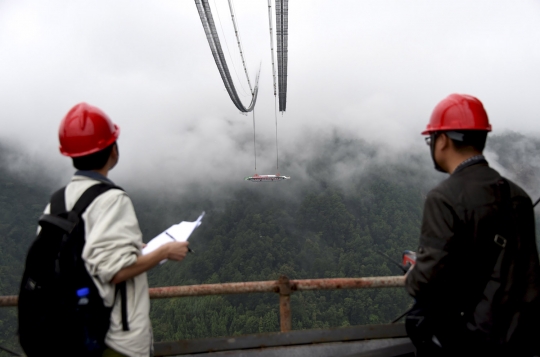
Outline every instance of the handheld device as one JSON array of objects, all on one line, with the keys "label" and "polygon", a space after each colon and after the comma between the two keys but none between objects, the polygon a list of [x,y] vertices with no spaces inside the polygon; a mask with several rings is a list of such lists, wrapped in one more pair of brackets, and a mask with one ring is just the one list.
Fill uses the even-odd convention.
[{"label": "handheld device", "polygon": [[408,250],[404,250],[402,254],[402,265],[405,271],[408,271],[416,262],[416,253],[412,251]]}]

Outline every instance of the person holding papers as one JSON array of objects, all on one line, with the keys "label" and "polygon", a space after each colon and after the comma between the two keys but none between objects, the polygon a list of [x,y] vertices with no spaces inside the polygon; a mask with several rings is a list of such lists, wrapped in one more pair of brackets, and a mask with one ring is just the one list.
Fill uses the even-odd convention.
[{"label": "person holding papers", "polygon": [[[104,342],[106,349],[102,352],[102,356],[116,356],[147,357],[152,355],[153,340],[149,313],[150,305],[146,272],[164,260],[182,261],[188,252],[188,242],[172,240],[161,245],[147,254],[142,255],[143,243],[142,236],[131,200],[123,190],[115,186],[95,198],[82,215],[84,225],[86,242],[82,253],[86,268],[98,289],[105,306],[113,306],[110,319],[110,326]],[[77,171],[65,190],[65,206],[68,211],[72,209],[75,203],[88,188],[99,184],[115,185],[107,177],[108,173],[117,163],[119,159],[118,146],[116,142],[119,135],[119,127],[113,123],[103,111],[85,103],[80,103],[71,109],[62,121],[59,129],[60,150],[63,155],[71,157]],[[122,306],[120,294],[116,294],[116,285],[126,281],[126,307]],[[122,314],[123,308],[127,309],[127,317]]]}]

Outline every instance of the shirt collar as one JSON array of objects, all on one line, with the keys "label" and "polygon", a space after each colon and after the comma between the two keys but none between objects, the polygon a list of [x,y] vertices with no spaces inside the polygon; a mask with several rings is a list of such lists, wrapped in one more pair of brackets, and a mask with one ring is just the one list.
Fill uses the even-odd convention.
[{"label": "shirt collar", "polygon": [[115,184],[109,179],[103,175],[95,171],[87,170],[79,170],[75,172],[75,176],[83,176],[96,180],[104,182],[113,185]]},{"label": "shirt collar", "polygon": [[480,154],[481,155],[476,155],[469,158],[460,163],[456,168],[452,174],[454,174],[460,171],[469,166],[471,166],[480,163],[487,163],[487,161],[484,156]]}]

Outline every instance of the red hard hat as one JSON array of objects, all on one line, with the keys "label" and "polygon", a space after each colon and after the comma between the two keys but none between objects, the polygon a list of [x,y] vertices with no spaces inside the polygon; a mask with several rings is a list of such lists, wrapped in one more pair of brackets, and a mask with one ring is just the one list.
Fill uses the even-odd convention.
[{"label": "red hard hat", "polygon": [[473,96],[460,94],[451,94],[440,102],[435,108],[431,116],[430,121],[422,135],[428,135],[432,132],[439,131],[468,130],[491,131],[491,126],[489,122],[487,114],[481,102]]},{"label": "red hard hat", "polygon": [[119,136],[120,128],[110,120],[106,114],[98,108],[83,102],[76,105],[68,112],[61,122],[59,130],[60,151],[63,155],[71,157],[79,157],[88,155],[104,149],[115,142]]}]

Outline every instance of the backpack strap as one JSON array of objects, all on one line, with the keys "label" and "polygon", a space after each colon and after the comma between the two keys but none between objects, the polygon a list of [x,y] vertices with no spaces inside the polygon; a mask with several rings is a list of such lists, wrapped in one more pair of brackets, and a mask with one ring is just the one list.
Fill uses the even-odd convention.
[{"label": "backpack strap", "polygon": [[487,244],[483,247],[484,257],[484,269],[479,274],[480,282],[485,288],[483,294],[492,298],[495,294],[498,287],[492,284],[488,285],[489,281],[493,279],[500,281],[503,258],[507,248],[507,243],[513,238],[512,221],[511,196],[508,181],[501,177],[496,185],[496,198],[499,203],[499,216],[497,224],[496,234],[483,244]]},{"label": "backpack strap", "polygon": [[50,203],[50,214],[43,214],[39,219],[39,225],[49,224],[60,228],[69,233],[74,229],[79,222],[83,213],[93,200],[103,193],[114,188],[122,190],[120,187],[104,183],[101,184],[93,185],[84,192],[75,204],[71,212],[69,212],[66,218],[60,217],[61,214],[66,213],[65,196],[66,187],[63,188],[57,191],[52,195]]},{"label": "backpack strap", "polygon": [[498,234],[495,235],[491,244],[490,252],[491,277],[499,279],[501,278],[502,263],[503,257],[507,247],[508,239],[514,239],[514,223],[512,209],[511,196],[509,183],[506,179],[502,178],[497,182],[500,189],[499,193],[500,197],[501,207],[500,211],[502,216],[499,222]]},{"label": "backpack strap", "polygon": [[65,191],[66,187],[64,187],[53,193],[53,194],[50,201],[50,214],[56,216],[64,212],[66,212],[65,199]]},{"label": "backpack strap", "polygon": [[122,323],[123,331],[130,331],[127,316],[127,298],[126,285],[126,281],[123,281],[123,282],[116,284],[115,296],[115,300],[118,293],[118,291],[120,291],[121,297],[121,305]]},{"label": "backpack strap", "polygon": [[111,189],[118,189],[123,191],[123,189],[117,186],[112,185],[104,183],[100,183],[92,186],[85,191],[80,197],[77,201],[72,209],[72,211],[76,213],[79,217],[83,214],[86,209],[94,200],[96,198],[105,192]]},{"label": "backpack strap", "polygon": [[71,232],[75,228],[78,223],[79,219],[75,217],[71,219],[65,218],[60,215],[66,213],[65,198],[65,186],[57,191],[53,193],[53,194],[50,200],[49,208],[50,214],[42,214],[39,218],[38,223],[41,227],[50,226],[54,226],[61,229],[66,232]]},{"label": "backpack strap", "polygon": [[[100,183],[92,186],[85,191],[78,200],[75,204],[72,210],[80,218],[86,209],[98,196],[111,189],[118,189],[123,191],[124,190],[120,187],[104,183]],[[125,281],[116,285],[115,299],[118,292],[120,290],[121,300],[121,310],[123,331],[129,331],[129,326],[127,316],[127,300],[126,283]]]},{"label": "backpack strap", "polygon": [[[72,211],[76,212],[78,216],[82,215],[86,209],[98,196],[111,189],[118,189],[124,191],[121,187],[105,183],[101,183],[92,186],[85,191],[80,197],[72,209]],[[55,192],[52,196],[50,202],[50,215],[58,215],[62,213],[66,212],[65,197],[65,193],[66,187],[63,188]]]}]

